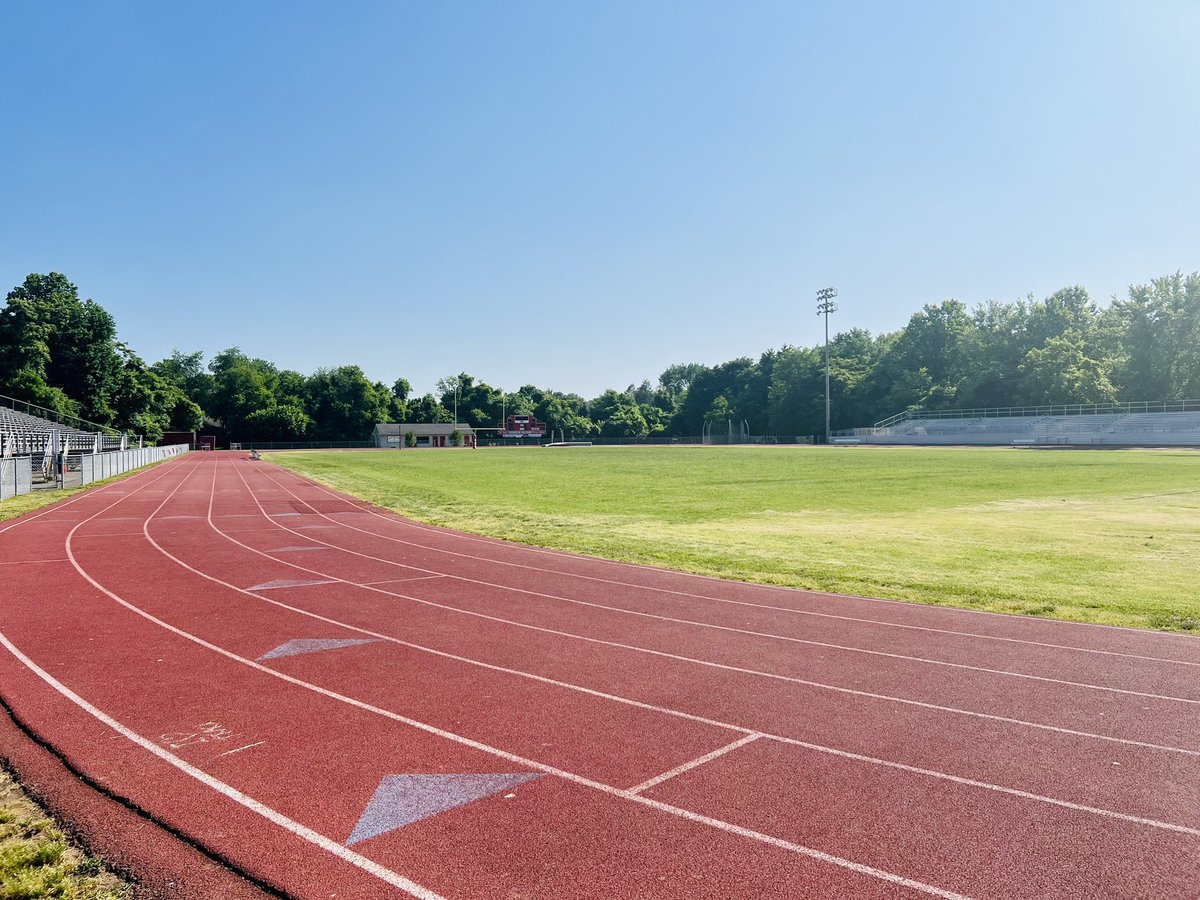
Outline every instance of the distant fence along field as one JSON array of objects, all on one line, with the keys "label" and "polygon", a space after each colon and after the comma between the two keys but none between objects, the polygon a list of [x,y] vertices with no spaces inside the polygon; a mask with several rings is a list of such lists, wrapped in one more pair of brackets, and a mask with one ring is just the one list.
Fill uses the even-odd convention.
[{"label": "distant fence along field", "polygon": [[597,447],[527,452],[318,453],[272,454],[269,459],[343,490],[426,522],[547,547],[763,583],[996,611],[1200,633],[1200,600],[1193,589],[1200,556],[1200,455],[1192,451],[1111,451],[842,447]]}]

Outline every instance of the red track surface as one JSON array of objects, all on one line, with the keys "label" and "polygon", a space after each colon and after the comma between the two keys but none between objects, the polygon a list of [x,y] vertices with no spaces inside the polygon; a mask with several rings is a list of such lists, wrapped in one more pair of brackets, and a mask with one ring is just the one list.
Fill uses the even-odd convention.
[{"label": "red track surface", "polygon": [[[1200,888],[1200,639],[729,583],[516,546],[413,524],[241,454],[192,454],[0,527],[0,695],[11,716],[88,780],[150,821],[164,884],[182,855],[176,835],[270,890],[298,897],[948,897],[1198,897]],[[350,843],[373,796],[388,775],[536,775],[518,785]],[[267,656],[288,641],[362,641],[321,652]],[[194,878],[187,896],[229,895],[209,874]]]}]

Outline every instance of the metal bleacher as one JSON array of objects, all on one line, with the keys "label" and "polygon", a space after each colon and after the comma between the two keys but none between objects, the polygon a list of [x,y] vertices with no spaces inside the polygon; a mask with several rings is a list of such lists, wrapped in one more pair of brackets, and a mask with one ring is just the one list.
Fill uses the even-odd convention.
[{"label": "metal bleacher", "polygon": [[931,445],[975,444],[980,445],[1019,445],[1200,446],[1200,400],[960,410],[911,410],[879,422],[875,426],[838,433],[839,437],[854,437],[861,443]]},{"label": "metal bleacher", "polygon": [[0,458],[30,457],[47,478],[56,457],[100,453],[129,448],[129,436],[100,425],[0,395]]}]

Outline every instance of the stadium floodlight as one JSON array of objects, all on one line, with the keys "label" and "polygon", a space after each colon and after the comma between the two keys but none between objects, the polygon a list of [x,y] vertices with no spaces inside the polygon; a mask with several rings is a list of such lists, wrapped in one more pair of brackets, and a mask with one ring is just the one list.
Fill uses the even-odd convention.
[{"label": "stadium floodlight", "polygon": [[825,368],[825,436],[826,444],[830,443],[830,370],[829,347],[829,314],[838,310],[834,300],[837,296],[837,288],[829,287],[817,290],[817,313],[825,316],[825,339],[824,346]]}]

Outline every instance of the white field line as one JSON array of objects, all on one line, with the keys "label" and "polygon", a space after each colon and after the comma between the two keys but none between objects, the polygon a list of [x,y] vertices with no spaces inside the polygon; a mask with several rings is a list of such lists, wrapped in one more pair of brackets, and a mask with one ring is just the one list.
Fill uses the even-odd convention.
[{"label": "white field line", "polygon": [[[205,579],[261,601],[315,620],[359,634],[444,658],[646,710],[750,735],[754,734],[777,742],[868,764],[891,768],[911,774],[941,779],[968,787],[992,791],[1032,801],[1131,823],[1200,837],[1200,830],[1175,824],[1081,804],[938,771],[926,769],[782,736],[651,704],[531,673],[501,666],[427,647],[311,612],[250,591],[203,572],[173,555],[154,541],[147,532],[147,539],[161,553],[183,568]],[[214,526],[213,530],[223,537],[229,537]],[[239,542],[230,539],[234,543],[252,550]]]},{"label": "white field line", "polygon": [[[536,597],[603,609],[627,615],[658,619],[670,622],[856,653],[901,659],[924,664],[977,671],[992,674],[1187,703],[1200,703],[1196,700],[1140,692],[1124,689],[957,663],[731,627],[695,620],[671,617],[597,603],[429,569],[366,554],[323,541],[307,533],[299,536],[365,558],[407,568],[431,572],[463,581]],[[1003,641],[1077,652],[1083,652],[1187,666],[1200,666],[1199,663],[1009,638],[886,622],[701,595],[579,574],[540,569],[529,565],[491,559],[408,541],[358,527],[331,517],[319,511],[310,503],[264,473],[266,478],[276,484],[297,500],[309,506],[315,514],[342,528],[417,549],[528,570],[542,574],[550,574],[665,594],[772,611],[975,638]],[[268,516],[273,522],[278,516]]]},{"label": "white field line", "polygon": [[[516,568],[679,596],[788,613],[980,639],[1026,644],[1056,649],[1194,666],[1200,663],[1166,658],[1023,639],[892,622],[744,601],[593,576],[562,570],[547,569],[488,556],[478,556],[405,540],[339,523],[349,528],[387,540],[423,549]],[[325,485],[276,465],[276,469],[290,476],[305,488],[315,488],[349,506],[352,510],[404,528],[417,530],[499,548],[549,555],[569,560],[582,559],[651,574],[665,572],[673,576],[726,585],[731,580],[698,574],[664,569],[471,535],[410,520],[395,513],[385,514],[360,505]],[[1136,635],[1147,640],[1194,640],[1191,635],[1136,630],[1123,626],[1027,617],[1012,614],[953,607],[943,607],[946,613],[993,617],[1009,621],[1036,621],[1052,627],[1102,629]],[[767,590],[793,591],[909,608],[915,605],[906,601],[778,587],[734,580],[735,584]],[[263,472],[264,476],[290,493],[285,486]]]},{"label": "white field line", "polygon": [[629,789],[631,794],[639,794],[655,786],[717,758],[754,741],[764,736],[758,733],[754,733],[745,736],[733,742],[678,766]]},{"label": "white field line", "polygon": [[[262,665],[169,624],[123,599],[93,578],[73,556],[71,540],[81,523],[69,532],[66,539],[66,552],[77,572],[96,589],[123,607],[169,632],[252,669],[326,697],[517,764],[544,772],[569,782],[636,803],[679,818],[813,859],[889,883],[948,900],[970,900],[962,895],[879,869],[658,801],[470,739],[434,726],[329,690]],[[143,526],[146,530],[152,518],[173,495],[173,490],[146,520]],[[329,841],[330,847],[349,853],[342,845]],[[329,840],[313,831],[313,839]],[[195,769],[198,776],[206,774]]]},{"label": "white field line", "polygon": [[[844,694],[1010,724],[1080,737],[1200,757],[1200,751],[1082,731],[1041,723],[827,684],[790,676],[710,661],[534,625],[457,607],[354,582],[294,563],[278,560],[225,534],[212,525],[213,530],[253,553],[267,557],[278,563],[351,587],[355,587],[392,597],[481,619],[603,646],[607,646],[726,671],[806,686]],[[258,503],[252,489],[247,486],[252,498]],[[292,530],[276,523],[277,527],[286,531]]]},{"label": "white field line", "polygon": [[221,794],[312,845],[325,851],[420,900],[441,900],[440,895],[353,851],[284,815],[192,765],[124,725],[72,691],[36,664],[0,632],[0,643],[29,670],[62,696],[125,738],[212,790]]}]

